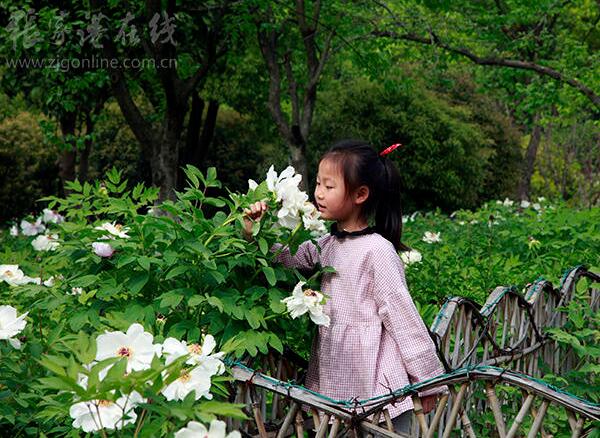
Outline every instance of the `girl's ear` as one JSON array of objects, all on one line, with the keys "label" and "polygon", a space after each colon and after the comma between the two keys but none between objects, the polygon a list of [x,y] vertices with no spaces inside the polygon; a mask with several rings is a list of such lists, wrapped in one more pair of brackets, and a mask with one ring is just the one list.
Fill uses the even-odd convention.
[{"label": "girl's ear", "polygon": [[355,191],[354,202],[358,205],[364,203],[368,198],[370,192],[368,186],[364,185],[362,185]]}]

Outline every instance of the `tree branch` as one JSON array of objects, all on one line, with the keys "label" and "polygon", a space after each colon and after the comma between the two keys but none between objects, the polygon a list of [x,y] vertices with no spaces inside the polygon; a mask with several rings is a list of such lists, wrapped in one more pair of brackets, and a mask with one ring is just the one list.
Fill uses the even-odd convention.
[{"label": "tree branch", "polygon": [[[147,151],[152,148],[158,135],[153,128],[150,122],[146,121],[141,112],[133,100],[123,71],[121,66],[114,66],[109,62],[108,71],[111,81],[111,87],[114,95],[124,116],[134,135],[143,149]],[[109,59],[118,59],[117,51],[113,41],[108,38],[103,41],[103,53]],[[99,0],[92,0],[91,5],[94,10],[100,8]]]},{"label": "tree branch", "polygon": [[476,55],[467,49],[458,47],[454,47],[442,42],[435,34],[432,38],[427,38],[411,33],[400,34],[389,31],[375,31],[373,35],[405,40],[433,46],[439,47],[449,52],[458,54],[467,58],[476,64],[484,66],[509,67],[510,68],[533,71],[541,75],[547,76],[571,86],[587,97],[591,101],[593,105],[600,109],[600,95],[596,94],[593,90],[576,79],[565,76],[564,74],[552,68],[532,62],[512,59],[493,57],[481,57]]},{"label": "tree branch", "polygon": [[258,40],[261,52],[266,63],[269,74],[269,92],[268,105],[277,127],[281,134],[286,139],[291,140],[292,136],[290,127],[283,113],[281,106],[281,73],[277,58],[277,45],[278,35],[275,30],[271,30],[267,31],[261,30],[261,24],[259,20],[256,24],[258,33]]},{"label": "tree branch", "polygon": [[300,113],[297,83],[293,75],[291,60],[291,50],[288,50],[284,56],[284,65],[286,73],[288,84],[288,91],[289,91],[292,109],[292,125],[300,126]]},{"label": "tree branch", "polygon": [[328,35],[320,58],[314,70],[310,71],[308,83],[305,90],[303,104],[302,120],[300,125],[302,136],[306,139],[310,128],[314,111],[314,107],[316,103],[316,93],[319,80],[325,65],[331,53],[331,44],[336,31],[332,30]]}]

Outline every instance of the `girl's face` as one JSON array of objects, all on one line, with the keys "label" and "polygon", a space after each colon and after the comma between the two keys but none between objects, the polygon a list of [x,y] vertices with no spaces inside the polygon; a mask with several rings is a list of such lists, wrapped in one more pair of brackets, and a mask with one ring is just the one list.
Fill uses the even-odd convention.
[{"label": "girl's face", "polygon": [[329,220],[344,221],[358,213],[357,205],[355,203],[352,196],[346,196],[346,188],[341,170],[329,160],[325,159],[320,162],[316,181],[316,185],[314,194],[318,210],[321,214],[322,219]]}]

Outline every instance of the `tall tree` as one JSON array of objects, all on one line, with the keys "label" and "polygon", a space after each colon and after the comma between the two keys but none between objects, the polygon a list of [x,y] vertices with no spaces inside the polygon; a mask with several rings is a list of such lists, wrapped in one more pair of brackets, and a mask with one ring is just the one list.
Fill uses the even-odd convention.
[{"label": "tall tree", "polygon": [[331,55],[347,43],[346,36],[359,34],[364,31],[363,25],[365,20],[359,17],[366,12],[363,1],[344,2],[340,1],[323,2],[319,0],[295,0],[292,4],[275,2],[258,2],[246,7],[244,13],[254,22],[259,47],[267,69],[269,84],[268,102],[267,106],[279,133],[290,154],[292,164],[303,177],[303,186],[308,189],[307,146],[316,106],[318,88]]},{"label": "tall tree", "polygon": [[[135,35],[140,45],[119,46],[111,37],[102,39],[102,53],[106,58],[120,60],[115,64],[110,64],[107,69],[110,75],[112,91],[126,120],[139,142],[145,155],[150,158],[153,184],[160,186],[160,200],[173,199],[177,184],[178,168],[182,152],[186,158],[199,159],[204,155],[198,148],[205,148],[214,126],[218,106],[211,104],[204,125],[204,133],[200,136],[197,127],[201,122],[203,103],[199,95],[209,74],[227,50],[227,39],[224,33],[224,22],[230,2],[226,1],[217,4],[168,1],[164,10],[160,1],[152,0],[108,7],[98,0],[91,0],[93,14],[103,14],[114,22],[125,16],[130,19],[129,34],[140,27],[141,31]],[[127,69],[124,60],[136,57],[140,58],[145,56],[152,61],[152,66],[136,71]],[[138,91],[142,91],[153,105],[154,114],[144,115],[135,100]],[[187,138],[182,135],[186,129],[186,117],[190,110],[190,100],[193,113],[187,119]]]},{"label": "tall tree", "polygon": [[105,72],[97,70],[87,62],[94,54],[93,48],[82,44],[76,30],[85,26],[81,2],[70,2],[71,12],[61,10],[50,4],[40,3],[38,9],[31,9],[29,3],[12,3],[7,15],[0,49],[7,66],[1,81],[2,90],[9,95],[23,94],[31,106],[44,113],[51,121],[43,124],[47,141],[55,143],[61,152],[57,160],[59,176],[63,184],[76,178],[86,179],[88,170],[88,157],[94,141],[94,121],[109,97],[108,78]]},{"label": "tall tree", "polygon": [[505,93],[507,105],[512,111],[515,121],[531,133],[525,153],[517,196],[527,200],[544,122],[551,109],[573,107],[573,102],[564,100],[563,89],[568,89],[582,97],[574,103],[595,118],[600,112],[600,82],[596,73],[600,65],[596,57],[591,56],[600,43],[600,33],[597,28],[600,6],[591,2],[575,5],[568,1],[546,0],[532,3],[521,0],[499,0],[490,5],[474,1],[466,1],[459,4],[448,2],[426,2],[415,9],[376,0],[387,18],[375,23],[375,35],[391,37],[395,40],[430,48],[429,53],[438,56],[440,51],[454,62],[467,61],[479,66],[492,67],[479,74],[486,88],[501,88]]}]

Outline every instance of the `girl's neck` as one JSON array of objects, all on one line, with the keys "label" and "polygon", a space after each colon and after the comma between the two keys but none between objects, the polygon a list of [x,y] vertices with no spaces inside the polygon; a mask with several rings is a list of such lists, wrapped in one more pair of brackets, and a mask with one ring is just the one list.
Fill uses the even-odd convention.
[{"label": "girl's neck", "polygon": [[367,221],[361,218],[348,218],[346,219],[337,221],[337,225],[339,230],[343,230],[348,232],[359,231],[363,229],[368,227]]}]

